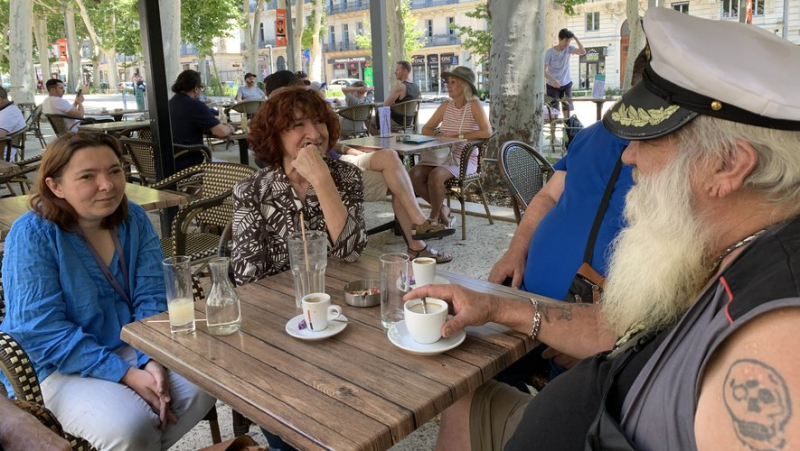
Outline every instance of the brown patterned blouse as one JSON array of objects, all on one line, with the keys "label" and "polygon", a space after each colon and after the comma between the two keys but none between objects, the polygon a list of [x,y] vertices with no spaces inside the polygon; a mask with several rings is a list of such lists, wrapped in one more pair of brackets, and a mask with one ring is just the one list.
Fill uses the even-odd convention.
[{"label": "brown patterned blouse", "polygon": [[[288,237],[295,231],[300,229],[300,210],[302,209],[305,220],[305,227],[309,230],[327,231],[327,228],[314,186],[309,187],[304,203],[300,202],[282,168],[274,169],[265,168],[238,184],[233,190],[234,202],[232,263],[236,285],[252,282],[289,269]],[[350,262],[356,261],[367,242],[363,205],[363,187],[361,171],[353,165],[329,159],[325,159],[339,194],[348,212],[346,224],[335,244],[329,241],[329,255]]]}]

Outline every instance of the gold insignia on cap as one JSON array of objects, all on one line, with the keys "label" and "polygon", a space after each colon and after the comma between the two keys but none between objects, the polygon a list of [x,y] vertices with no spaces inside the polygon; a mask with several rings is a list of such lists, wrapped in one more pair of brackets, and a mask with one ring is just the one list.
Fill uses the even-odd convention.
[{"label": "gold insignia on cap", "polygon": [[722,109],[722,103],[719,101],[715,100],[711,102],[710,106],[713,111],[718,111]]},{"label": "gold insignia on cap", "polygon": [[619,123],[624,126],[643,127],[656,125],[670,118],[680,107],[677,105],[671,105],[666,108],[662,107],[658,109],[650,109],[646,110],[642,108],[638,108],[621,103],[619,109],[611,115],[612,120]]}]

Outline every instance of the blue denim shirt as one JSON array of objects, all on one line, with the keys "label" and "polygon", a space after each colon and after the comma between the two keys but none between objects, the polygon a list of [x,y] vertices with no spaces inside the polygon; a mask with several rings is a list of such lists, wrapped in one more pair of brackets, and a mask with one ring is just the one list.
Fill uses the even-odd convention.
[{"label": "blue denim shirt", "polygon": [[[138,205],[130,203],[128,218],[116,229],[127,264],[133,311],[107,280],[84,242],[77,234],[63,230],[54,223],[31,212],[26,213],[14,223],[5,242],[5,254],[3,262],[3,281],[8,312],[0,328],[14,337],[29,356],[41,382],[55,371],[119,382],[131,366],[113,352],[126,344],[119,338],[123,325],[166,311],[165,287],[161,263],[163,256],[159,239],[147,215]],[[116,252],[108,268],[124,288],[119,256]],[[138,365],[146,363],[149,357],[137,351]],[[11,393],[7,381],[0,373],[0,378]]]}]

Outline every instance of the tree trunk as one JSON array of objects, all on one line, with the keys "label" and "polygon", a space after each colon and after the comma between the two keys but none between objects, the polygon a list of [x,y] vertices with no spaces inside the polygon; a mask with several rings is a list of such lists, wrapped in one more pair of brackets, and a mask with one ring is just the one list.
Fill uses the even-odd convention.
[{"label": "tree trunk", "polygon": [[[256,7],[254,11],[253,22],[251,23],[248,18],[246,23],[245,36],[246,56],[247,60],[246,67],[249,68],[245,71],[258,75],[256,79],[260,79],[261,70],[259,72],[258,58],[259,30],[260,32],[261,15],[264,5],[264,0],[258,0]],[[244,11],[249,11],[249,0],[243,0],[243,5]]]},{"label": "tree trunk", "polygon": [[296,25],[293,27],[294,43],[294,55],[289,55],[294,59],[295,65],[295,70],[299,71],[303,69],[302,60],[302,36],[305,23],[304,0],[296,0],[296,8],[294,17]]},{"label": "tree trunk", "polygon": [[67,38],[68,66],[68,82],[66,86],[68,92],[76,92],[83,83],[82,79],[81,56],[81,45],[77,36],[75,22],[75,11],[73,1],[67,1],[65,4],[65,25]]},{"label": "tree trunk", "polygon": [[9,6],[10,31],[9,42],[10,69],[11,75],[11,91],[13,99],[18,103],[33,103],[35,85],[31,84],[34,79],[32,57],[33,41],[32,36],[33,4],[28,0],[11,0]]},{"label": "tree trunk", "polygon": [[[389,39],[389,60],[390,66],[387,73],[393,74],[394,70],[394,64],[398,61],[405,60],[405,54],[404,48],[405,40],[404,34],[405,26],[403,19],[401,7],[402,0],[387,0],[387,32]],[[390,76],[390,86],[394,86],[398,81],[395,76]]]},{"label": "tree trunk", "polygon": [[111,47],[106,49],[100,48],[101,53],[106,59],[108,63],[108,79],[109,89],[113,92],[119,92],[118,83],[119,79],[118,74],[118,69],[116,59],[116,51],[115,47]]},{"label": "tree trunk", "polygon": [[49,59],[49,54],[47,28],[47,15],[44,13],[39,13],[34,15],[33,28],[35,41],[37,48],[41,73],[42,73],[41,78],[43,85],[50,77],[51,71]]},{"label": "tree trunk", "polygon": [[630,38],[622,89],[626,91],[631,87],[632,80],[633,66],[637,56],[645,46],[645,38],[643,29],[641,25],[639,10],[639,0],[626,0],[626,15],[630,30]]},{"label": "tree trunk", "polygon": [[[490,145],[486,157],[496,158],[501,143],[511,140],[519,140],[530,143],[537,147],[542,128],[542,118],[541,111],[543,103],[544,79],[544,69],[545,0],[519,2],[515,0],[489,0],[489,6],[493,24],[490,58],[490,83],[491,111],[490,120],[497,134]],[[487,186],[495,186],[502,183],[496,165],[487,165],[485,174]]]},{"label": "tree trunk", "polygon": [[216,88],[217,92],[222,93],[223,91],[222,84],[220,80],[219,73],[215,59],[214,52],[212,49],[208,56],[210,58],[212,67],[212,74],[208,77],[212,79],[210,80],[206,80],[207,84],[212,80]]},{"label": "tree trunk", "polygon": [[181,71],[180,59],[181,51],[181,2],[178,0],[159,0],[160,20],[164,52],[164,59],[166,66],[166,80],[145,80],[149,83],[154,83],[159,82],[164,83],[168,86],[172,85]]},{"label": "tree trunk", "polygon": [[310,51],[309,76],[313,79],[321,80],[324,78],[321,45],[319,35],[322,22],[323,4],[323,0],[317,0],[314,4],[314,21],[312,29],[312,43]]}]

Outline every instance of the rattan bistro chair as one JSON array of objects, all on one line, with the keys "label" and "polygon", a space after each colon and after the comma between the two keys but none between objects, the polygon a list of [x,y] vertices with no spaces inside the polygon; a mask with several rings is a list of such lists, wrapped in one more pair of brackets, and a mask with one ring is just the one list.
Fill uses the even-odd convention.
[{"label": "rattan bistro chair", "polygon": [[340,139],[351,139],[369,136],[368,127],[368,121],[371,117],[372,110],[376,105],[369,103],[365,104],[356,105],[339,109],[337,112],[341,119],[341,126]]},{"label": "rattan bistro chair", "polygon": [[[493,219],[488,204],[487,198],[481,182],[483,159],[489,142],[495,134],[488,138],[470,141],[465,146],[462,151],[459,166],[459,176],[445,181],[445,192],[449,208],[451,195],[458,199],[461,205],[462,226],[462,240],[466,240],[466,190],[473,187],[482,200],[489,223],[493,225]],[[467,174],[469,160],[469,156],[473,151],[477,151],[478,164],[476,172],[472,174]]]},{"label": "rattan bistro chair", "polygon": [[40,144],[43,150],[47,145],[47,143],[42,134],[41,129],[41,117],[42,113],[43,105],[40,104],[33,109],[31,113],[26,120],[26,124],[28,127],[28,133],[32,133],[34,137],[38,139]]},{"label": "rattan bistro chair", "polygon": [[[148,140],[131,138],[120,138],[125,154],[129,156],[138,173],[138,178],[142,186],[150,186],[157,182],[157,178],[155,166],[155,158],[152,140]],[[176,158],[190,152],[197,152],[202,153],[204,162],[211,162],[211,151],[205,146],[201,144],[191,146],[187,146],[174,144],[175,154]]]},{"label": "rattan bistro chair", "polygon": [[[0,369],[10,384],[14,392],[14,403],[19,407],[34,415],[46,426],[58,435],[69,441],[73,450],[78,451],[96,450],[89,442],[82,438],[64,432],[60,424],[55,417],[44,405],[44,401],[36,373],[27,354],[11,335],[0,330]],[[2,271],[0,266],[0,323],[6,314],[4,293],[2,286]],[[7,396],[4,386],[0,383],[0,396]]]},{"label": "rattan bistro chair", "polygon": [[391,106],[391,112],[403,116],[404,120],[402,124],[392,121],[391,126],[391,132],[417,133],[418,129],[418,116],[421,100],[410,100],[405,102],[397,103]]},{"label": "rattan bistro chair", "polygon": [[[73,451],[96,450],[89,442],[82,438],[74,436],[62,430],[61,426],[50,411],[45,408],[38,378],[27,354],[10,334],[0,331],[0,368],[9,382],[14,392],[15,402],[18,406],[37,416],[42,423],[71,443]],[[210,430],[213,444],[221,443],[221,437],[216,407],[213,406],[203,419],[209,422]],[[6,312],[4,292],[2,285],[2,252],[0,252],[0,324]],[[4,386],[0,383],[0,396],[7,396]],[[202,296],[202,289],[199,289],[199,295]],[[234,426],[238,425],[234,420]]]},{"label": "rattan bistro chair", "polygon": [[28,132],[28,125],[11,134],[6,136],[7,140],[3,140],[6,149],[3,153],[3,159],[9,162],[11,162],[25,159],[25,137]]},{"label": "rattan bistro chair", "polygon": [[12,197],[17,195],[13,188],[12,183],[18,183],[21,191],[24,194],[32,183],[32,180],[28,178],[28,174],[35,172],[39,167],[42,156],[40,155],[27,159],[14,162],[18,168],[12,171],[0,174],[0,185],[5,185],[8,189]]},{"label": "rattan bistro chair", "polygon": [[47,118],[53,129],[57,137],[60,137],[65,134],[69,132],[70,130],[65,121],[67,119],[76,120],[76,118],[67,115],[57,114],[44,114]]},{"label": "rattan bistro chair", "polygon": [[517,141],[509,141],[501,145],[499,163],[500,171],[512,195],[512,205],[517,223],[521,222],[521,217],[530,201],[542,188],[555,172],[551,164],[531,146],[523,142]]},{"label": "rattan bistro chair", "polygon": [[[200,177],[202,188],[196,199],[181,208],[177,213],[172,224],[172,236],[161,238],[162,249],[166,257],[177,255],[188,255],[193,262],[205,260],[217,254],[221,231],[231,222],[233,216],[232,191],[236,184],[255,173],[256,169],[246,165],[231,163],[203,163],[181,171],[152,186],[155,189],[170,188],[185,180]],[[188,229],[193,220],[201,227],[199,232],[189,232]]]}]

